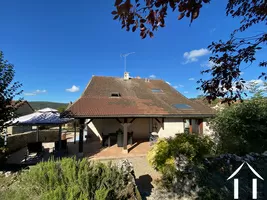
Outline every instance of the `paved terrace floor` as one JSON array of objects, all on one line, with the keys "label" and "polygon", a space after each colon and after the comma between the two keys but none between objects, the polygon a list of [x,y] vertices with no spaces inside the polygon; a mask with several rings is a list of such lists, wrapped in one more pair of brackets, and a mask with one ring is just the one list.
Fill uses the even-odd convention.
[{"label": "paved terrace floor", "polygon": [[[122,152],[122,147],[118,147],[116,144],[112,146],[108,147],[102,147],[101,141],[94,141],[88,142],[84,141],[84,157],[94,160],[115,159],[125,158],[140,157],[145,157],[147,153],[151,147],[148,141],[142,141],[134,142],[133,145],[128,145],[129,153],[127,154]],[[53,156],[54,142],[48,143],[43,143],[44,153],[42,157],[40,157],[33,155],[27,158],[25,163],[25,156],[27,151],[27,147],[23,148],[16,152],[10,155],[7,161],[8,164],[35,164],[43,160],[45,161],[49,159],[49,158]],[[72,135],[67,136],[68,140],[68,154],[65,154],[64,157],[70,157],[74,156],[78,154],[78,140],[74,145],[73,138],[73,133]]]}]

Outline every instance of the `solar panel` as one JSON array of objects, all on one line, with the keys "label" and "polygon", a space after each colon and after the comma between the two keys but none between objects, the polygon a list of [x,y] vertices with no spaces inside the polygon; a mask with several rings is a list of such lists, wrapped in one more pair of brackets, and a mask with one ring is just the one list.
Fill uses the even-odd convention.
[{"label": "solar panel", "polygon": [[157,93],[164,92],[160,89],[152,89],[153,94],[154,93]]},{"label": "solar panel", "polygon": [[186,104],[174,104],[173,106],[178,109],[191,109],[192,107]]}]

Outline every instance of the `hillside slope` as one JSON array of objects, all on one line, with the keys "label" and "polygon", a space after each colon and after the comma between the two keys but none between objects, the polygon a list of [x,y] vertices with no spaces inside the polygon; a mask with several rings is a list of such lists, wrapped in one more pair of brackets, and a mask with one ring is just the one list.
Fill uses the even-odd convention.
[{"label": "hillside slope", "polygon": [[38,101],[33,101],[28,103],[33,107],[34,110],[44,109],[42,108],[48,108],[46,107],[50,108],[57,109],[60,107],[67,107],[68,103],[62,103],[54,102]]}]

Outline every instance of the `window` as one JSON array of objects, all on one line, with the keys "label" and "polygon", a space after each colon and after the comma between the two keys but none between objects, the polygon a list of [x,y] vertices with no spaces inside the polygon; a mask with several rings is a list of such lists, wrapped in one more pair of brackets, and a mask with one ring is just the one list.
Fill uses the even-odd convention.
[{"label": "window", "polygon": [[184,119],[184,133],[190,134],[188,133],[190,133],[190,129],[191,121],[190,119]]},{"label": "window", "polygon": [[192,107],[186,104],[174,104],[173,106],[178,109],[191,109]]},{"label": "window", "polygon": [[164,92],[160,89],[155,88],[151,90],[153,91],[151,92],[156,93],[160,93]]},{"label": "window", "polygon": [[121,97],[121,94],[118,92],[112,92],[111,95],[111,97]]}]

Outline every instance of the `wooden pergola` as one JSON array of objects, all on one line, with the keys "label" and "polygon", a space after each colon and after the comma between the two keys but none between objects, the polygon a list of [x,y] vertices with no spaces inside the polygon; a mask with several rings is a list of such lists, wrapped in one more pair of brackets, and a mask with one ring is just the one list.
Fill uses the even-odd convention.
[{"label": "wooden pergola", "polygon": [[[123,129],[123,153],[128,153],[127,143],[128,139],[128,128],[138,117],[132,117],[114,118],[109,117],[108,119],[115,119],[119,122]],[[79,153],[82,157],[83,151],[83,146],[84,130],[85,126],[92,122],[95,119],[100,119],[98,118],[91,118],[86,124],[85,122],[85,118],[77,118],[79,121]],[[161,124],[164,130],[164,118],[159,119],[154,117],[155,120]],[[149,118],[147,117],[139,117],[140,118]],[[102,117],[101,119],[103,119]],[[122,122],[121,120],[122,118]]]}]

